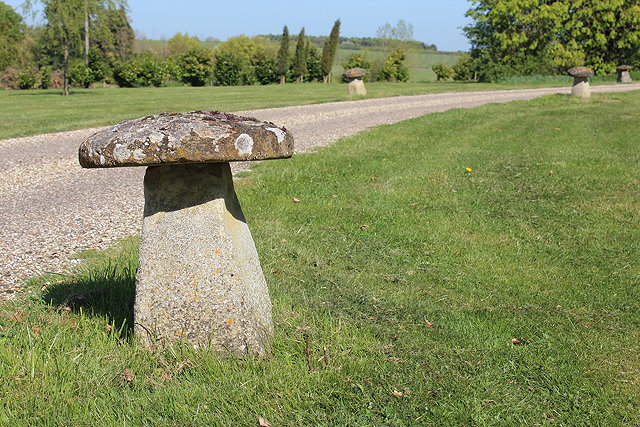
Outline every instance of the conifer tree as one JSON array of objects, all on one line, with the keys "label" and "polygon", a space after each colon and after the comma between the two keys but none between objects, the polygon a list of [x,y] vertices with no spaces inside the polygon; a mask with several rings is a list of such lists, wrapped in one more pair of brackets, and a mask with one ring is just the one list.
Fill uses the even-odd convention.
[{"label": "conifer tree", "polygon": [[305,32],[304,28],[302,28],[298,36],[296,47],[294,62],[294,74],[296,77],[296,82],[303,82],[307,69],[306,53]]},{"label": "conifer tree", "polygon": [[338,19],[334,24],[329,37],[325,43],[323,47],[321,63],[322,64],[323,82],[326,83],[330,82],[331,72],[335,58],[336,53],[339,41],[340,25],[340,20]]},{"label": "conifer tree", "polygon": [[280,84],[284,84],[286,80],[286,74],[288,70],[289,66],[289,33],[286,24],[283,29],[283,33],[281,39],[280,47],[278,51],[278,72],[280,76]]}]

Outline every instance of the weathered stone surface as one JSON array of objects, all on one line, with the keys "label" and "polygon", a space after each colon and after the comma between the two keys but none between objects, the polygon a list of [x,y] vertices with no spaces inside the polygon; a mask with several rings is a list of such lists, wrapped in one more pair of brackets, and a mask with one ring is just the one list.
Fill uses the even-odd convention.
[{"label": "weathered stone surface", "polygon": [[595,72],[591,69],[586,67],[576,67],[569,69],[567,73],[571,76],[580,78],[584,77],[584,78],[593,76]]},{"label": "weathered stone surface", "polygon": [[355,79],[350,82],[348,86],[349,88],[349,94],[350,96],[359,95],[366,95],[367,93],[364,83],[361,79]]},{"label": "weathered stone surface", "polygon": [[344,72],[344,76],[350,79],[360,79],[366,75],[368,71],[366,69],[357,67],[348,70]]},{"label": "weathered stone surface", "polygon": [[633,67],[629,65],[621,65],[617,67],[618,76],[617,79],[618,84],[619,83],[632,83],[633,81],[631,77],[629,72]]},{"label": "weathered stone surface", "polygon": [[157,339],[185,339],[199,347],[210,345],[217,352],[235,355],[253,354],[262,355],[268,353],[272,334],[271,305],[267,288],[252,238],[234,191],[229,163],[215,164],[181,165],[148,167],[144,181],[145,205],[139,267],[136,277],[135,334],[150,343]]},{"label": "weathered stone surface", "polygon": [[591,92],[589,83],[586,77],[582,78],[575,78],[574,83],[572,89],[572,96],[586,99],[591,97]]},{"label": "weathered stone surface", "polygon": [[235,115],[211,111],[197,111],[188,113],[164,113],[122,122],[89,137],[79,148],[79,161],[82,166],[89,168],[170,164],[259,160],[291,157],[293,153],[293,138],[288,131],[273,124]]}]

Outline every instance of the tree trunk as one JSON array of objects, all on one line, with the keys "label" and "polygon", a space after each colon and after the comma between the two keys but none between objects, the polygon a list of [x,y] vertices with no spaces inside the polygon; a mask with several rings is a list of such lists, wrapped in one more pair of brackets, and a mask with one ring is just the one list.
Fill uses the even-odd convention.
[{"label": "tree trunk", "polygon": [[280,84],[284,84],[286,83],[286,79],[285,75],[281,75],[280,78]]},{"label": "tree trunk", "polygon": [[84,39],[85,47],[84,45],[85,55],[85,65],[88,66],[89,64],[89,57],[88,59],[89,51],[89,18],[88,7],[86,1],[85,2],[85,12],[84,33]]},{"label": "tree trunk", "polygon": [[68,59],[69,55],[69,49],[68,45],[65,45],[64,50],[63,73],[63,86],[64,96],[69,96],[69,82],[68,75],[69,63]]},{"label": "tree trunk", "polygon": [[328,78],[329,76],[328,75],[324,75],[323,78],[323,83],[326,84],[328,83],[329,78]]}]

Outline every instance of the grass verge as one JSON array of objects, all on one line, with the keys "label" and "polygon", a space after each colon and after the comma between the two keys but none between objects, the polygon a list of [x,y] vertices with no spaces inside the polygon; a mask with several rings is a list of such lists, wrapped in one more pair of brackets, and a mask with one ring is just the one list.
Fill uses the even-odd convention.
[{"label": "grass verge", "polygon": [[[148,424],[153,425],[256,425],[259,416],[276,425],[632,425],[640,421],[640,316],[639,303],[640,211],[637,128],[640,95],[636,93],[596,95],[588,102],[561,96],[435,114],[371,130],[343,140],[317,154],[259,164],[236,187],[256,241],[274,305],[275,340],[270,360],[223,360],[180,344],[152,351],[137,346],[130,333],[137,241],[125,242],[121,248],[89,257],[85,271],[74,276],[35,281],[32,296],[0,305],[0,423],[10,425]],[[311,335],[312,372],[307,367],[303,334]],[[38,290],[45,280],[53,282],[43,296]]]}]

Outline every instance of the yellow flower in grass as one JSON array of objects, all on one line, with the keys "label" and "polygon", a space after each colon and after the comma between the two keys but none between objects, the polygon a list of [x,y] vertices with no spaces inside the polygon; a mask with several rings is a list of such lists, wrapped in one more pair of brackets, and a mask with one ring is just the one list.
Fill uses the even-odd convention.
[{"label": "yellow flower in grass", "polygon": [[467,173],[469,173],[473,172],[473,169],[469,167],[468,167],[465,169]]}]

